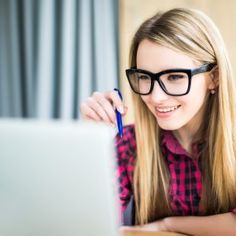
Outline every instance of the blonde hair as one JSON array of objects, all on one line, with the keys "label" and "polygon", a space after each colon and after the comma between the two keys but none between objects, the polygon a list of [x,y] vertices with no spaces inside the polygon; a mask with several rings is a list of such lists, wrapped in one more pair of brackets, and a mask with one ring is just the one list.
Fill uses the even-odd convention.
[{"label": "blonde hair", "polygon": [[[187,55],[197,61],[204,63],[216,63],[219,78],[219,82],[216,94],[208,97],[206,105],[207,112],[205,112],[205,116],[200,129],[202,137],[206,137],[205,147],[201,153],[201,160],[203,188],[201,204],[205,210],[204,215],[228,212],[236,205],[236,148],[235,117],[235,98],[234,85],[232,71],[223,40],[217,28],[209,17],[197,10],[177,8],[163,13],[159,13],[144,22],[137,31],[133,39],[130,52],[130,67],[136,66],[136,58],[138,47],[141,41],[146,39],[156,43]],[[164,159],[163,153],[161,149],[161,130],[152,114],[144,103],[139,95],[133,93],[133,98],[135,114],[135,129],[137,144],[137,158],[134,176],[134,188],[136,215],[136,223],[143,224],[161,218],[173,215],[170,205],[169,192],[169,172]]]}]

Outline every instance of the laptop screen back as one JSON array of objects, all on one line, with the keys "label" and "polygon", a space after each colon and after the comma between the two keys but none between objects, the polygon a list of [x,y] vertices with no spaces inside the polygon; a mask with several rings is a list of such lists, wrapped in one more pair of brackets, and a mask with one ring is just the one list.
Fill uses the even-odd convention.
[{"label": "laptop screen back", "polygon": [[13,121],[1,120],[0,125],[0,219],[0,235],[9,236],[50,236],[112,236],[117,235],[118,220],[117,207],[118,201],[115,184],[114,158],[113,139],[114,135],[108,127],[91,123],[71,122],[72,123],[50,122],[24,121],[17,120]]}]

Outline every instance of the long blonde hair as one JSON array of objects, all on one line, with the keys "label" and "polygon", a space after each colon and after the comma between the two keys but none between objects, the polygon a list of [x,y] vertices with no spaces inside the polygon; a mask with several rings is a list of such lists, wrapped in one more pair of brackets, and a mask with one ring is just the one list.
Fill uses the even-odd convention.
[{"label": "long blonde hair", "polygon": [[[207,113],[206,111],[200,130],[205,130],[202,134],[206,139],[205,147],[201,154],[201,161],[203,188],[201,204],[205,210],[204,215],[228,212],[236,205],[236,147],[235,118],[235,99],[234,84],[231,66],[227,54],[222,38],[217,28],[208,16],[197,10],[177,8],[163,13],[159,13],[144,22],[137,31],[133,39],[130,52],[130,67],[136,66],[136,57],[139,44],[142,40],[147,39],[160,45],[185,54],[202,63],[216,63],[219,77],[219,82],[216,94],[208,97],[206,104]],[[173,215],[170,205],[169,192],[169,172],[165,162],[161,147],[161,130],[152,114],[144,103],[139,95],[133,93],[133,98],[135,114],[135,128],[137,144],[137,158],[134,176],[134,188],[136,216],[136,223],[143,224],[167,216]]]}]

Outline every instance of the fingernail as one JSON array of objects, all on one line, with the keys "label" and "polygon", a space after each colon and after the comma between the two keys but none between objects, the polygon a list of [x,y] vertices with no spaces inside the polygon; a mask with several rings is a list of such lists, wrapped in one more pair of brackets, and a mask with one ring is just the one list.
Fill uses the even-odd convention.
[{"label": "fingernail", "polygon": [[116,124],[114,123],[112,123],[113,128],[116,128]]},{"label": "fingernail", "polygon": [[122,107],[118,107],[117,109],[122,115],[124,112],[124,108]]}]

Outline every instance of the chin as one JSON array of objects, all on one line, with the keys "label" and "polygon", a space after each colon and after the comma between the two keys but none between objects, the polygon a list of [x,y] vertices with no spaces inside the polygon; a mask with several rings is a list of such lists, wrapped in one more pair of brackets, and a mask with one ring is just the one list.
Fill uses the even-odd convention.
[{"label": "chin", "polygon": [[174,123],[168,122],[159,122],[157,121],[158,124],[160,128],[164,130],[168,130],[172,131],[173,130],[177,130],[181,128],[182,126],[183,125],[179,124],[172,122]]}]

